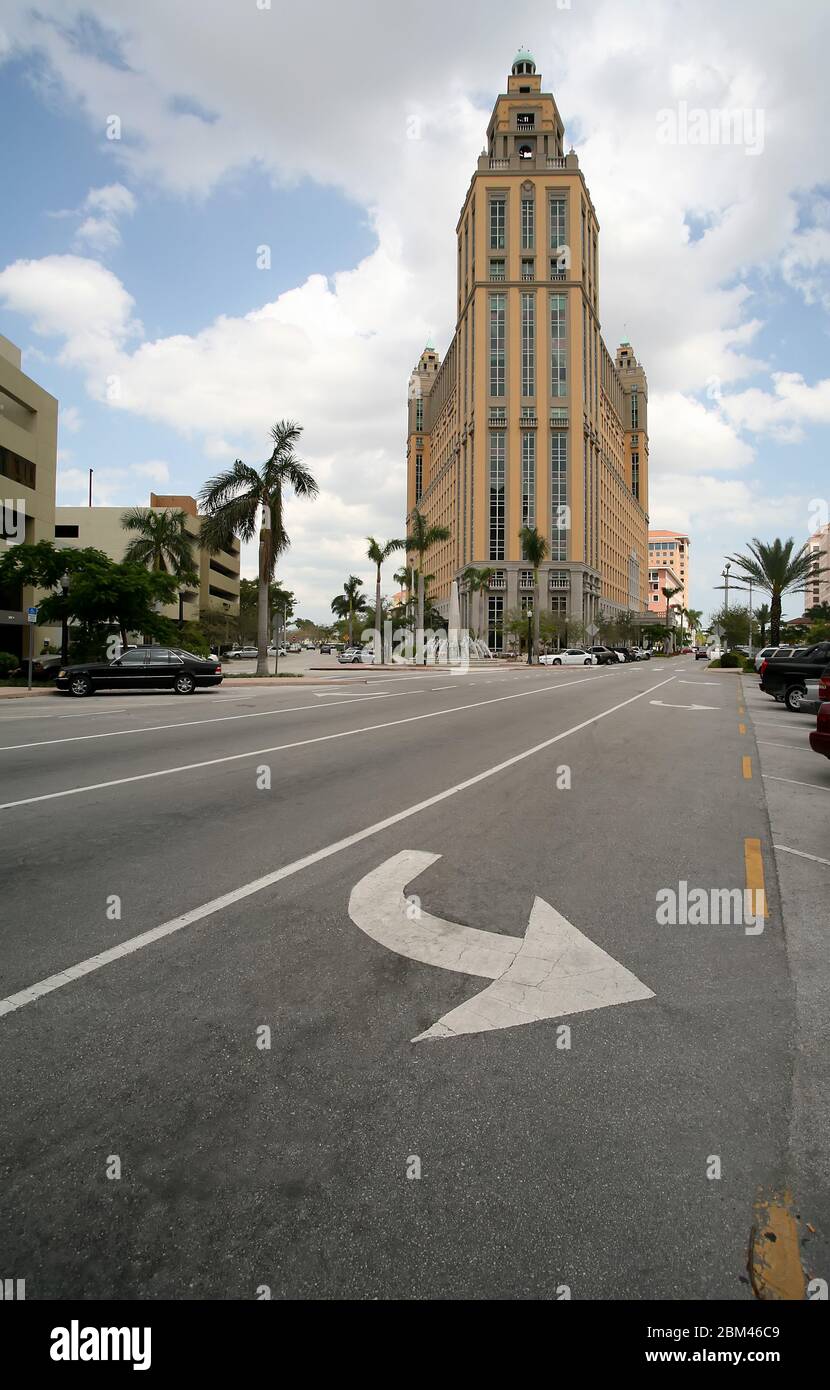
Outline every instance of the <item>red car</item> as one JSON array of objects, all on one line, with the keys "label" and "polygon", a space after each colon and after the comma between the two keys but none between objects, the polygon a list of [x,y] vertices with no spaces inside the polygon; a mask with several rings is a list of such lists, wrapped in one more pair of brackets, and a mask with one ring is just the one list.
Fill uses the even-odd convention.
[{"label": "red car", "polygon": [[816,752],[830,758],[830,668],[822,674],[819,684],[818,697],[822,701],[818,712],[816,729],[810,735],[810,747]]}]

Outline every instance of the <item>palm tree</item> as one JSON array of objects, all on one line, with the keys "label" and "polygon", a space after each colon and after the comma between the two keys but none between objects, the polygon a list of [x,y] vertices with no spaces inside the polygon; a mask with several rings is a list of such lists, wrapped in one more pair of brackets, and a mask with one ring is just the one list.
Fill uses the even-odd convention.
[{"label": "palm tree", "polygon": [[681,586],[673,586],[661,587],[661,592],[666,599],[666,616],[665,625],[670,645],[673,639],[670,615],[670,606],[671,598],[681,591]]},{"label": "palm tree", "polygon": [[759,606],[755,612],[755,618],[759,625],[760,633],[759,632],[761,648],[766,645],[766,632],[770,619],[770,608],[766,603]]},{"label": "palm tree", "polygon": [[690,637],[693,632],[697,636],[702,620],[702,610],[690,609],[686,608],[686,614],[689,624]]},{"label": "palm tree", "polygon": [[359,592],[363,585],[363,580],[352,574],[344,584],[342,593],[335,596],[331,603],[332,612],[348,622],[348,646],[354,646],[354,618],[359,613],[364,613],[367,607],[365,595]]},{"label": "palm tree", "polygon": [[478,568],[469,564],[462,576],[470,595],[478,594],[478,618],[475,635],[479,638],[486,625],[483,620],[482,610],[490,580],[494,571],[491,567]]},{"label": "palm tree", "polygon": [[391,539],[383,544],[372,537],[367,537],[368,547],[368,557],[376,567],[376,599],[375,604],[376,660],[386,660],[387,653],[383,652],[381,632],[381,567],[391,556],[395,552],[405,547],[406,539]]},{"label": "palm tree", "polygon": [[267,675],[268,618],[268,589],[278,558],[290,545],[284,522],[284,489],[289,486],[297,495],[311,498],[317,495],[318,485],[311,472],[297,457],[294,450],[303,428],[294,422],[282,420],[271,429],[273,448],[270,456],[258,469],[237,459],[232,466],[206,483],[199,496],[206,513],[201,528],[202,543],[213,552],[230,547],[235,535],[246,541],[252,540],[259,529],[257,675]]},{"label": "palm tree", "polygon": [[406,540],[406,548],[409,553],[414,552],[418,557],[418,569],[416,651],[418,639],[417,633],[421,634],[420,642],[423,646],[424,600],[424,581],[422,573],[424,561],[427,553],[434,544],[450,539],[451,532],[447,527],[428,524],[420,511],[416,507],[411,514],[410,531]]},{"label": "palm tree", "polygon": [[194,564],[193,538],[186,529],[187,515],[182,509],[131,508],[123,513],[120,520],[124,531],[136,533],[126,548],[123,562],[136,564],[170,574],[189,583],[196,583],[197,576]]},{"label": "palm tree", "polygon": [[[544,562],[548,553],[547,541],[537,528],[525,526],[521,529],[519,535],[522,547],[522,553],[527,562],[533,566],[533,652],[538,651],[539,639],[539,568]],[[529,652],[529,659],[532,663],[532,653]]]},{"label": "palm tree", "polygon": [[789,538],[785,543],[779,538],[768,544],[755,537],[748,545],[749,555],[735,555],[728,558],[740,568],[742,578],[749,580],[760,589],[770,594],[770,645],[779,645],[783,594],[794,591],[803,592],[808,578],[826,572],[826,567],[815,569],[815,558],[804,543],[794,554],[794,538]]}]

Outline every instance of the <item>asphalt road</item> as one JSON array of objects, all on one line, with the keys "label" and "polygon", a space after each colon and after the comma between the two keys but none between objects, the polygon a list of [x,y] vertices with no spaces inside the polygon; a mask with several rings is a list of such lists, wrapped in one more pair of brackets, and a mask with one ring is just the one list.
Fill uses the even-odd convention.
[{"label": "asphalt road", "polygon": [[[750,1298],[746,1252],[758,1194],[792,1189],[822,1243],[829,1222],[820,1171],[801,1164],[799,1042],[793,960],[788,956],[763,776],[746,777],[744,758],[759,759],[752,726],[740,722],[741,681],[678,659],[612,668],[475,670],[467,675],[365,672],[349,687],[227,687],[185,699],[165,695],[9,702],[0,707],[0,812],[4,861],[0,947],[0,1235],[5,1277],[26,1278],[26,1298],[252,1298],[266,1285],[274,1298],[554,1297],[566,1287],[574,1298]],[[653,996],[472,1033],[411,1041],[488,985],[486,979],[411,958],[370,935],[348,915],[352,888],[403,850],[439,855],[407,888],[435,918],[521,941],[537,897],[639,980]],[[656,895],[670,887],[745,888],[749,842],[759,841],[769,913],[759,932],[736,925],[661,925]],[[826,1244],[809,1251],[819,1274]]]}]

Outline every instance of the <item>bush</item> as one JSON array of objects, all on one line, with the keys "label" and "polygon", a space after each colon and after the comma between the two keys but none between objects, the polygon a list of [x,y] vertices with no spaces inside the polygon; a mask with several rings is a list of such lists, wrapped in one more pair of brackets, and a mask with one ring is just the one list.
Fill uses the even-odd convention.
[{"label": "bush", "polygon": [[20,665],[20,659],[16,656],[8,652],[0,651],[0,678],[6,678],[10,676],[11,672],[18,669]]}]

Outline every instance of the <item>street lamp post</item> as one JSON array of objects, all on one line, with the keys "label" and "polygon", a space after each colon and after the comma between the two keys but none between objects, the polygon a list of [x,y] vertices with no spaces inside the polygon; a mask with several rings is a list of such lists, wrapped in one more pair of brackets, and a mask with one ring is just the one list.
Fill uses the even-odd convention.
[{"label": "street lamp post", "polygon": [[528,664],[532,666],[532,625],[533,613],[532,606],[529,604],[527,608],[528,640]]},{"label": "street lamp post", "polygon": [[64,667],[68,661],[68,616],[67,607],[70,579],[70,575],[67,570],[62,576],[59,582],[62,590],[63,604],[61,623],[61,663]]}]

